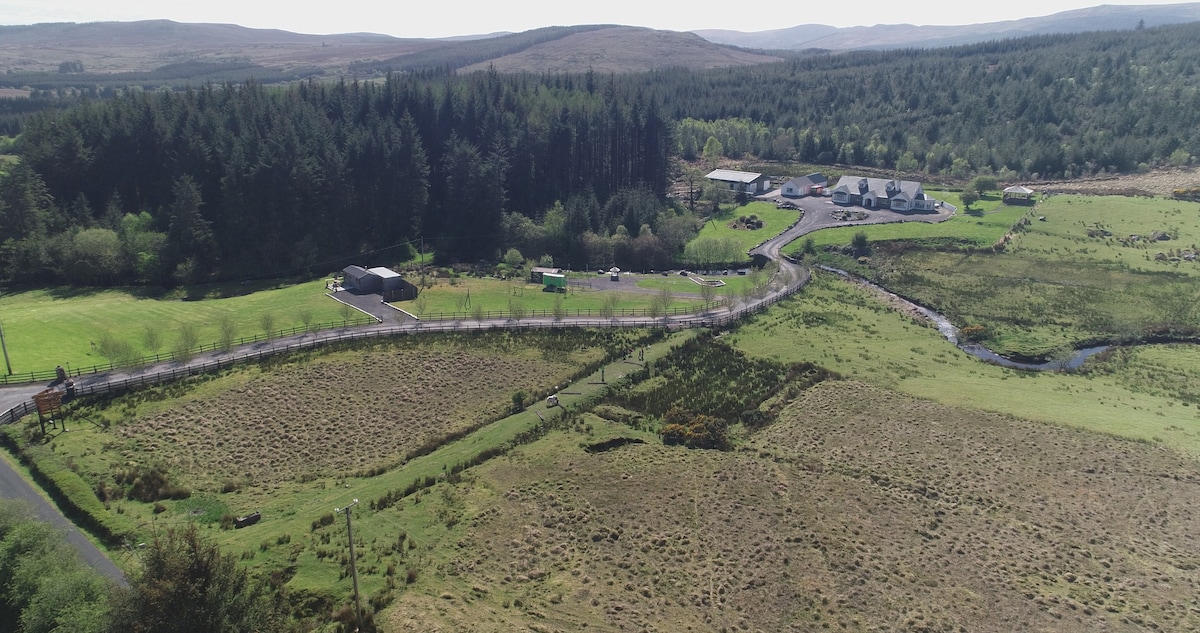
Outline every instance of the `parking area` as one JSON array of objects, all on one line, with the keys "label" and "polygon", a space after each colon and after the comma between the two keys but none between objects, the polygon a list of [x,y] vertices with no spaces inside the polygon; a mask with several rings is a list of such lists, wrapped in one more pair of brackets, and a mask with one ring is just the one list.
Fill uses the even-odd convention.
[{"label": "parking area", "polygon": [[377,293],[365,293],[360,291],[348,289],[340,289],[331,293],[334,299],[378,318],[384,323],[393,323],[402,322],[408,317],[403,313],[382,302],[382,296]]},{"label": "parking area", "polygon": [[842,205],[834,203],[830,196],[807,196],[795,198],[782,196],[777,188],[755,199],[779,204],[784,202],[802,211],[818,226],[832,226],[847,223],[881,223],[918,221],[934,223],[944,221],[953,215],[954,211],[940,204],[933,212],[923,211],[900,212],[887,209],[870,209],[854,205]]}]

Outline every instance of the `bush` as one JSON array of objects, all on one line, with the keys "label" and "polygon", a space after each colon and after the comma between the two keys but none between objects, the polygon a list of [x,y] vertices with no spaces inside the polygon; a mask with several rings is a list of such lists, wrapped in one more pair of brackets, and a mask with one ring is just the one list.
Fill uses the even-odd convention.
[{"label": "bush", "polygon": [[689,448],[707,448],[727,451],[730,447],[727,430],[728,424],[725,420],[704,414],[692,414],[679,408],[671,408],[662,419],[664,424],[661,434],[665,445],[683,445]]},{"label": "bush", "polygon": [[167,499],[185,499],[191,496],[190,490],[171,483],[163,466],[147,466],[135,465],[116,474],[115,479],[118,485],[128,486],[126,493],[127,499],[149,503]]},{"label": "bush", "polygon": [[90,485],[58,459],[48,448],[24,445],[18,436],[19,432],[15,427],[4,434],[8,441],[19,450],[21,460],[30,470],[35,479],[63,509],[66,514],[73,515],[78,523],[104,541],[111,544],[119,544],[125,536],[133,532],[132,526],[122,518],[110,512],[98,498]]}]

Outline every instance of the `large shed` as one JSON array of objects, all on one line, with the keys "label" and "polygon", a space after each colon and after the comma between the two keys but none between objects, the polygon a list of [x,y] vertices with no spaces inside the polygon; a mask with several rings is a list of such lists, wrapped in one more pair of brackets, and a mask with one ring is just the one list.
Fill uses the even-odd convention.
[{"label": "large shed", "polygon": [[769,190],[771,186],[770,178],[760,173],[736,171],[736,170],[717,169],[707,174],[707,179],[726,184],[733,191],[755,194],[763,193]]},{"label": "large shed", "polygon": [[400,274],[385,267],[368,268],[368,272],[378,276],[380,280],[380,293],[385,301],[389,302],[415,299],[418,293],[417,287],[404,279]]},{"label": "large shed", "polygon": [[383,300],[389,302],[415,299],[419,292],[417,287],[404,279],[400,274],[385,267],[377,267],[366,269],[359,266],[348,266],[343,271],[344,278],[342,287],[364,293],[377,293],[382,295]]}]

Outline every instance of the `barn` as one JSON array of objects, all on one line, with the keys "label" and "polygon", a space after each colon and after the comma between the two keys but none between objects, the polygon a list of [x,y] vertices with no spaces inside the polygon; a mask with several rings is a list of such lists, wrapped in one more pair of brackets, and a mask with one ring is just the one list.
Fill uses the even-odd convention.
[{"label": "barn", "polygon": [[706,175],[707,179],[724,184],[731,190],[738,192],[743,192],[754,195],[768,191],[772,185],[769,177],[759,173],[721,169],[717,169]]},{"label": "barn", "polygon": [[417,287],[404,279],[400,274],[386,267],[376,267],[368,269],[354,265],[343,268],[343,288],[361,293],[373,293],[382,295],[383,300],[389,302],[415,299],[419,292]]}]

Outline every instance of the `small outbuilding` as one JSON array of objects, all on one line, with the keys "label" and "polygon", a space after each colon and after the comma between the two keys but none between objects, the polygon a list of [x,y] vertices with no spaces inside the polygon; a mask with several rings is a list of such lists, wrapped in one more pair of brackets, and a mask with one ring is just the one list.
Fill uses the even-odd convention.
[{"label": "small outbuilding", "polygon": [[355,265],[351,265],[343,269],[343,279],[341,284],[343,288],[351,290],[357,290],[365,292],[373,292],[373,290],[363,287],[371,285],[375,279],[365,268]]},{"label": "small outbuilding", "polygon": [[554,291],[565,292],[567,287],[567,280],[565,274],[557,273],[543,273],[542,280],[545,291]]}]

